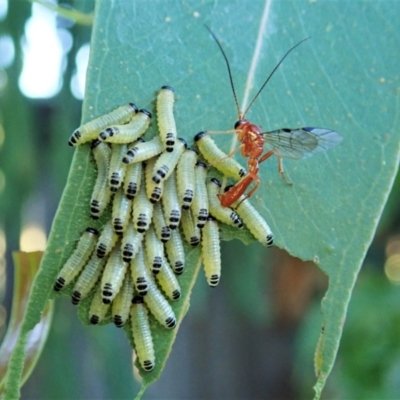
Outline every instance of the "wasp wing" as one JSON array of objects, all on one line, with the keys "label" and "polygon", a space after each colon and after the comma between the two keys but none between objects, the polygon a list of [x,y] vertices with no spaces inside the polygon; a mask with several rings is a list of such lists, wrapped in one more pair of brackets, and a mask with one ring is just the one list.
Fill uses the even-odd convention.
[{"label": "wasp wing", "polygon": [[316,153],[326,151],[338,145],[343,139],[341,135],[334,131],[329,129],[312,127],[304,127],[295,129],[285,128],[277,130],[263,133],[265,141],[265,145],[271,149],[275,150],[275,153],[280,156],[295,159],[299,159],[309,157]]}]

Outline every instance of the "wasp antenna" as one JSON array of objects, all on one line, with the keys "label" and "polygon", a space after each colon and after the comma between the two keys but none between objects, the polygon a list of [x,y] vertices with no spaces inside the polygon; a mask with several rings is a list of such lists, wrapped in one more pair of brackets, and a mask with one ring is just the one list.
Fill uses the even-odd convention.
[{"label": "wasp antenna", "polygon": [[204,25],[205,27],[210,33],[217,44],[225,60],[228,71],[231,86],[235,102],[237,108],[238,114],[239,119],[241,119],[241,114],[234,85],[231,71],[228,59],[219,41],[216,36],[210,28],[205,24]]},{"label": "wasp antenna", "polygon": [[311,38],[312,37],[308,37],[303,39],[292,47],[286,53],[277,64],[269,75],[266,80],[256,94],[243,114],[243,118],[244,118],[246,114],[255,101],[269,81],[270,79],[278,68],[282,63],[287,56],[297,47],[305,41]]}]

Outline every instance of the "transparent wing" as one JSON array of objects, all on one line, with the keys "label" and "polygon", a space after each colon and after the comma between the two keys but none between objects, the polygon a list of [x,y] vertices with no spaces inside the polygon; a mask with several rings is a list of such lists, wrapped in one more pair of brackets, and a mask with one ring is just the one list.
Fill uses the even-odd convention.
[{"label": "transparent wing", "polygon": [[266,147],[275,150],[278,155],[289,158],[298,159],[309,157],[318,152],[324,152],[340,144],[343,138],[335,131],[329,129],[312,127],[304,127],[295,129],[285,128],[277,130],[263,133]]}]

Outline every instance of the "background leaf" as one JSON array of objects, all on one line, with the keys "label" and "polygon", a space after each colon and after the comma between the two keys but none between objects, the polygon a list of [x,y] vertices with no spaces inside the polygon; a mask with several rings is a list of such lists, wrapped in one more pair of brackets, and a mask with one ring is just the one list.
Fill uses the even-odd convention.
[{"label": "background leaf", "polygon": [[[14,280],[13,306],[11,312],[6,334],[1,345],[0,352],[0,391],[4,394],[4,385],[6,380],[6,376],[9,371],[9,364],[10,356],[14,349],[17,338],[21,331],[21,326],[33,281],[38,269],[43,252],[14,252],[14,263],[15,267]],[[25,361],[21,379],[22,383],[29,377],[37,362],[40,356],[48,335],[51,324],[53,312],[53,304],[49,303],[43,313],[40,321],[31,332],[27,333],[27,340],[25,350],[18,355]],[[18,386],[20,381],[16,380],[8,384]]]},{"label": "background leaf", "polygon": [[[83,114],[84,121],[108,111],[132,99],[138,106],[155,111],[152,103],[156,92],[164,83],[173,86],[179,99],[176,105],[176,116],[180,135],[189,141],[199,130],[231,128],[237,118],[222,56],[202,25],[205,21],[221,40],[230,60],[239,99],[247,92],[246,81],[255,49],[262,16],[266,16],[266,28],[260,37],[261,50],[253,84],[257,89],[287,49],[309,34],[313,39],[300,46],[282,65],[260,98],[248,114],[248,118],[268,130],[284,127],[318,126],[336,129],[345,138],[340,147],[326,154],[320,154],[308,160],[285,162],[287,172],[294,185],[290,188],[280,179],[273,161],[263,164],[261,169],[262,185],[253,202],[274,230],[276,245],[305,260],[314,260],[330,278],[330,287],[322,304],[322,322],[325,332],[318,355],[320,361],[317,392],[321,391],[335,358],[351,291],[393,181],[399,161],[399,123],[396,111],[399,96],[397,64],[395,58],[399,34],[396,29],[397,11],[390,2],[272,2],[190,2],[154,1],[147,3],[122,1],[98,2],[92,39],[92,49]],[[56,273],[69,254],[81,232],[91,222],[88,217],[87,206],[94,175],[88,149],[83,148],[76,151],[68,184],[54,224],[38,284],[49,289],[40,299],[43,306]],[[217,137],[218,143],[227,152],[231,145],[231,137]]]}]

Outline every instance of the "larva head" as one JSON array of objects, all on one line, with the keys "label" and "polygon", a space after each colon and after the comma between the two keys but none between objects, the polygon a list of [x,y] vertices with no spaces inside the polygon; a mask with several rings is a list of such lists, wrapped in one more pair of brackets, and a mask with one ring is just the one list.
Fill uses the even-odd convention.
[{"label": "larva head", "polygon": [[65,284],[65,280],[62,276],[58,277],[53,287],[54,290],[58,292],[59,291],[63,288]]},{"label": "larva head", "polygon": [[122,316],[118,315],[114,315],[113,317],[113,321],[116,327],[121,328],[124,324],[124,322]]},{"label": "larva head", "polygon": [[133,303],[131,304],[143,304],[144,302],[143,297],[141,296],[136,296],[138,295],[134,296],[131,302]]},{"label": "larva head", "polygon": [[204,163],[200,161],[197,161],[195,165],[197,167],[198,167],[202,168],[207,169],[207,165]]},{"label": "larva head", "polygon": [[71,146],[76,146],[81,136],[81,134],[79,130],[78,129],[74,131],[71,136],[68,143],[70,147]]},{"label": "larva head", "polygon": [[143,109],[139,110],[139,112],[143,114],[144,114],[151,119],[152,117],[152,115],[150,111]]},{"label": "larva head", "polygon": [[133,103],[129,103],[129,104],[133,110],[134,110],[135,114],[139,111],[138,110],[137,106]]},{"label": "larva head", "polygon": [[90,147],[92,149],[96,148],[100,143],[103,143],[100,140],[96,139],[92,141]]},{"label": "larva head", "polygon": [[179,290],[175,290],[172,294],[172,298],[175,300],[178,300],[181,296],[181,292]]},{"label": "larva head", "polygon": [[76,305],[79,304],[79,303],[81,299],[81,293],[78,291],[73,291],[71,298],[72,296],[72,304]]},{"label": "larva head", "polygon": [[142,362],[142,366],[145,371],[148,372],[152,371],[154,368],[154,363],[150,360],[145,360]]},{"label": "larva head", "polygon": [[216,218],[211,215],[208,215],[207,220],[207,221],[211,221],[212,222],[216,221]]},{"label": "larva head", "polygon": [[198,155],[198,151],[192,147],[187,147],[187,150],[190,151],[194,152],[197,156]]},{"label": "larva head", "polygon": [[165,85],[161,87],[161,89],[168,90],[172,92],[174,92],[174,90],[171,86]]},{"label": "larva head", "polygon": [[194,136],[194,141],[196,142],[200,140],[205,136],[207,135],[207,133],[203,131],[201,132],[200,132]]},{"label": "larva head", "polygon": [[178,138],[178,139],[183,145],[185,149],[187,149],[187,145],[186,141],[182,138]]},{"label": "larva head", "polygon": [[170,329],[174,328],[176,326],[176,322],[175,318],[171,317],[170,317],[165,320],[166,327]]},{"label": "larva head", "polygon": [[216,185],[216,186],[221,187],[221,183],[218,179],[214,178],[213,178],[209,181],[211,182]]},{"label": "larva head", "polygon": [[98,230],[94,228],[90,227],[89,226],[86,230],[86,232],[87,232],[96,236],[99,234]]}]

